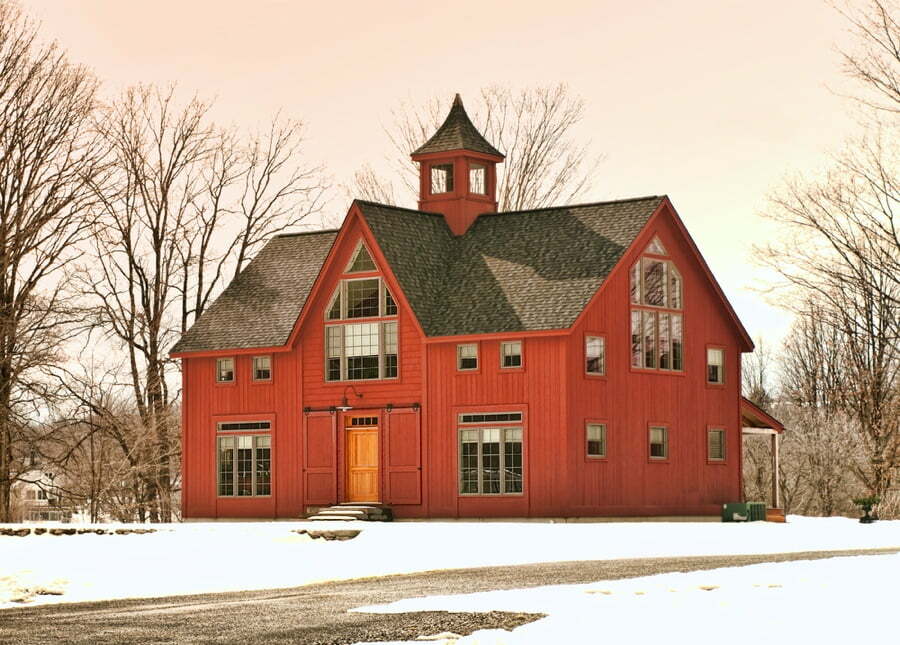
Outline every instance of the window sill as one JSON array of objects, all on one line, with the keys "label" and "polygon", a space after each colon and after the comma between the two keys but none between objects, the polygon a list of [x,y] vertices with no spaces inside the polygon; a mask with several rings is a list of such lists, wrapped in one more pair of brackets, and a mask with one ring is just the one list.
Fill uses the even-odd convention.
[{"label": "window sill", "polygon": [[638,368],[631,366],[629,371],[636,374],[642,374],[664,376],[673,376],[684,377],[686,374],[684,370],[672,370],[648,368]]},{"label": "window sill", "polygon": [[235,380],[223,382],[221,381],[216,381],[215,383],[216,387],[235,387],[237,384],[236,378]]},{"label": "window sill", "polygon": [[491,499],[496,498],[520,498],[524,497],[524,492],[520,493],[458,493],[458,498],[487,498]]},{"label": "window sill", "polygon": [[725,389],[726,385],[727,384],[723,382],[721,383],[716,383],[708,382],[707,380],[706,384],[705,384],[707,388],[714,389]]},{"label": "window sill", "polygon": [[514,373],[521,373],[525,371],[524,366],[520,366],[516,367],[499,367],[499,373],[503,374]]},{"label": "window sill", "polygon": [[217,495],[217,500],[241,500],[246,499],[250,500],[259,499],[270,499],[273,497],[270,493],[269,495],[246,495],[242,496],[232,495]]},{"label": "window sill", "polygon": [[270,386],[274,383],[272,378],[264,380],[251,380],[251,386]]},{"label": "window sill", "polygon": [[727,466],[728,464],[727,460],[721,459],[723,460],[719,460],[707,459],[707,465],[714,466]]},{"label": "window sill", "polygon": [[609,461],[608,456],[595,456],[585,455],[585,463],[605,463]]},{"label": "window sill", "polygon": [[648,458],[648,463],[653,464],[669,464],[670,462],[670,458],[666,457],[667,458],[655,458],[652,457]]},{"label": "window sill", "polygon": [[609,376],[605,373],[595,373],[585,372],[584,374],[585,378],[589,379],[602,380],[606,380]]}]

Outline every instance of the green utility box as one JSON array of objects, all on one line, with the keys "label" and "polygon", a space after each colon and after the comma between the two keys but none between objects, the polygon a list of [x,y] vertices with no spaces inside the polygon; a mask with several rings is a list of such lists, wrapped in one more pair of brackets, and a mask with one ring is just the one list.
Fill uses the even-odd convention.
[{"label": "green utility box", "polygon": [[722,522],[745,522],[750,520],[750,511],[747,503],[725,503],[722,508]]},{"label": "green utility box", "polygon": [[766,521],[766,504],[762,502],[748,502],[747,505],[749,512],[749,521]]},{"label": "green utility box", "polygon": [[766,504],[762,502],[742,502],[740,503],[729,503],[723,504],[722,513],[722,522],[735,522],[766,521]]}]

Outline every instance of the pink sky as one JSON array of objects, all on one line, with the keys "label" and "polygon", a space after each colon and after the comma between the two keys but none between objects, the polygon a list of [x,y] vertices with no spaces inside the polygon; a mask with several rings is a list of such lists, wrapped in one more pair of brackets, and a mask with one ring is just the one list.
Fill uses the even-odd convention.
[{"label": "pink sky", "polygon": [[[336,183],[348,182],[354,170],[367,162],[379,169],[389,148],[381,128],[400,99],[418,101],[435,94],[451,100],[455,92],[474,97],[480,87],[498,83],[515,87],[562,82],[586,100],[586,117],[579,132],[605,157],[585,201],[668,193],[752,336],[775,343],[783,336],[789,318],[752,289],[764,285],[765,273],[753,264],[751,244],[767,242],[773,227],[758,216],[769,194],[789,172],[818,170],[853,128],[846,101],[834,93],[847,85],[840,73],[836,47],[847,40],[845,21],[822,0],[759,1],[505,2],[251,2],[201,1],[25,0],[25,9],[43,22],[43,35],[58,41],[74,59],[94,69],[110,94],[137,82],[177,83],[182,91],[217,98],[216,118],[248,127],[263,123],[278,109],[307,123],[309,161],[325,164]],[[338,192],[328,208],[334,219],[343,216],[349,204]]]}]

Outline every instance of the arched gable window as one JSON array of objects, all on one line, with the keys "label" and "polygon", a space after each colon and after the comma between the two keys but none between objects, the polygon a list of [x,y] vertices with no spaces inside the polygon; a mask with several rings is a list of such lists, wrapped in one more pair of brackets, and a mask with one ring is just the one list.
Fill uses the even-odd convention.
[{"label": "arched gable window", "polygon": [[381,276],[349,277],[357,273],[372,273],[378,270],[367,248],[360,241],[345,272],[346,277],[340,280],[325,311],[325,381],[386,379],[398,377],[398,341],[397,322],[398,308],[394,299]]},{"label": "arched gable window", "polygon": [[634,368],[676,371],[683,371],[683,286],[681,274],[671,260],[667,259],[665,248],[658,238],[654,236],[641,257],[630,269],[631,332],[631,364]]}]

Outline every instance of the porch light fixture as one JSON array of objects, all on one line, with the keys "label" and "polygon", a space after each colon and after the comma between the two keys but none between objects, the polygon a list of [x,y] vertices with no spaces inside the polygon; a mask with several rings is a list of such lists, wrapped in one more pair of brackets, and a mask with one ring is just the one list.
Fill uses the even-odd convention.
[{"label": "porch light fixture", "polygon": [[347,395],[347,391],[350,389],[357,398],[363,398],[363,394],[356,390],[356,388],[352,385],[348,385],[344,388],[341,405],[335,407],[340,411],[345,412],[353,409],[353,407],[349,404]]}]

